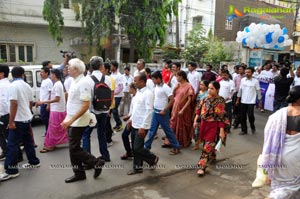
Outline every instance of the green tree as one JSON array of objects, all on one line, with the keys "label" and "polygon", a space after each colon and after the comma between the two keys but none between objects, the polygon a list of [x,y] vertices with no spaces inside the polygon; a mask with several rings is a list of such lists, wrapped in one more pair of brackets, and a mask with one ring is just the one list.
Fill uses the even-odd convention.
[{"label": "green tree", "polygon": [[[96,44],[99,53],[102,49],[101,38],[111,35],[116,32],[116,19],[120,18],[121,25],[125,28],[125,33],[129,36],[130,44],[135,46],[139,57],[150,58],[153,50],[156,46],[158,42],[161,47],[163,45],[165,34],[165,26],[168,24],[167,17],[177,13],[177,5],[182,0],[134,0],[93,0],[89,1],[81,0],[72,0],[73,8],[76,14],[76,19],[81,20],[84,32],[89,42],[89,46]],[[49,30],[52,36],[58,43],[62,42],[63,37],[61,32],[64,24],[61,10],[62,0],[45,0],[44,3],[43,15],[45,20],[49,22]],[[132,45],[131,48],[135,48]]]},{"label": "green tree", "polygon": [[214,37],[211,35],[210,34],[208,38],[209,40],[209,47],[207,53],[204,54],[204,59],[203,61],[207,63],[211,63],[213,65],[217,65],[221,63],[219,62],[226,61],[232,61],[233,56],[233,52],[230,50],[230,46],[225,46],[222,41],[217,38],[218,37]]},{"label": "green tree", "polygon": [[197,26],[191,31],[186,39],[187,39],[187,47],[182,51],[181,56],[183,58],[187,61],[194,61],[199,63],[202,59],[205,52],[206,53],[208,49],[208,39],[205,34],[206,33],[205,30],[202,25],[198,25],[200,26]]}]

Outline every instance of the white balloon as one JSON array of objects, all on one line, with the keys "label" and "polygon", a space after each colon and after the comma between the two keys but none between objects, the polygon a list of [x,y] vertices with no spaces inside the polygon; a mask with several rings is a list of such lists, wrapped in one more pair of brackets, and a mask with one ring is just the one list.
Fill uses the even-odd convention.
[{"label": "white balloon", "polygon": [[275,28],[276,30],[280,30],[281,29],[279,24],[275,24]]}]

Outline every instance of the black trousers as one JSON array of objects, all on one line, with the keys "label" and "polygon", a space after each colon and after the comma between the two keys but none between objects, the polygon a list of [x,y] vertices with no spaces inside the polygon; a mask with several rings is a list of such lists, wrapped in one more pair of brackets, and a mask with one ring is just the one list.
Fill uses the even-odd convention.
[{"label": "black trousers", "polygon": [[242,102],[241,107],[241,128],[243,132],[247,133],[247,115],[248,117],[251,129],[255,129],[255,126],[254,121],[255,123],[254,110],[255,104],[243,104]]},{"label": "black trousers", "polygon": [[144,146],[144,138],[141,138],[138,134],[138,129],[132,128],[131,129],[131,133],[133,145],[134,160],[133,161],[133,169],[136,170],[142,170],[143,168],[143,161],[147,162],[149,165],[153,165],[156,158],[156,156],[152,153],[151,153],[149,149],[145,149]]},{"label": "black trousers", "polygon": [[97,162],[97,159],[92,155],[81,148],[81,139],[86,127],[71,127],[69,130],[69,151],[72,168],[75,175],[80,176],[85,176],[85,172],[83,167],[83,163],[89,166],[90,166],[94,167]]},{"label": "black trousers", "polygon": [[0,117],[0,146],[2,150],[2,153],[5,155],[6,154],[7,146],[8,133],[9,131],[7,128],[9,121],[9,114],[5,115],[4,115]]}]

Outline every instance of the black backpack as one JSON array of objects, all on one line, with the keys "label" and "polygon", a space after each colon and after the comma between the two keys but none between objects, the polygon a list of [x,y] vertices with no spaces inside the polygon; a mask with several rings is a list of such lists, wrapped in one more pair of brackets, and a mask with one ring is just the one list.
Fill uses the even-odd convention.
[{"label": "black backpack", "polygon": [[98,80],[93,74],[91,77],[95,83],[94,88],[94,95],[92,103],[93,103],[94,110],[99,111],[108,111],[110,107],[112,102],[112,98],[111,96],[112,92],[108,85],[104,83],[105,77],[103,74],[100,83]]}]

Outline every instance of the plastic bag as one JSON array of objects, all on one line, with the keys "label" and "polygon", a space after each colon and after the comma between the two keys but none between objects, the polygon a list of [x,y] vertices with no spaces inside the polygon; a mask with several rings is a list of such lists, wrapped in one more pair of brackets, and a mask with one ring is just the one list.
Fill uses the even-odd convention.
[{"label": "plastic bag", "polygon": [[223,139],[219,139],[219,140],[216,146],[215,145],[215,150],[219,152],[221,152],[222,140]]},{"label": "plastic bag", "polygon": [[268,183],[268,178],[267,171],[260,166],[262,163],[262,155],[260,154],[257,160],[257,166],[256,175],[256,179],[253,181],[252,186],[254,188],[258,188],[263,186]]}]

